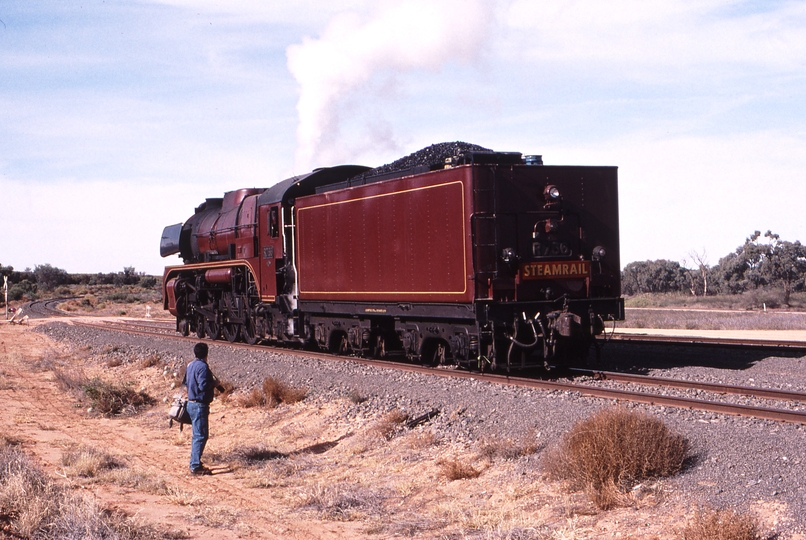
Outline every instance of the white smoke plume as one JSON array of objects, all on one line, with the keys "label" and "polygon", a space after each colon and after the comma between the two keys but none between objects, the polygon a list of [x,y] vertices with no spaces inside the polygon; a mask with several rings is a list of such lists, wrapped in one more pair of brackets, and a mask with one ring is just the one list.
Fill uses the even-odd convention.
[{"label": "white smoke plume", "polygon": [[[344,13],[333,18],[318,39],[307,38],[287,49],[288,68],[299,84],[296,168],[300,171],[353,158],[348,148],[354,145],[340,141],[339,118],[348,99],[360,106],[360,95],[371,87],[373,78],[380,70],[387,76],[414,70],[436,71],[450,62],[469,63],[478,58],[490,33],[493,19],[492,2],[485,0],[399,0],[377,3],[371,16],[363,16],[357,13]],[[364,145],[394,146],[394,129],[367,122]]]}]

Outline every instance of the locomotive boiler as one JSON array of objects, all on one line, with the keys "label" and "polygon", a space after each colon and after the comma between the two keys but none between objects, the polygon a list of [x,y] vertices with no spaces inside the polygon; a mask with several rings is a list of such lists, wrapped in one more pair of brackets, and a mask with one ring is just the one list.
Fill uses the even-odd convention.
[{"label": "locomotive boiler", "polygon": [[164,305],[175,318],[179,333],[253,344],[260,341],[321,348],[337,353],[380,357],[399,356],[431,365],[454,364],[483,369],[516,368],[538,364],[550,366],[584,357],[610,321],[623,320],[620,277],[617,167],[544,165],[540,157],[511,152],[496,152],[464,143],[445,143],[429,147],[378,169],[350,165],[324,168],[279,182],[269,189],[240,189],[202,203],[188,221],[164,228],[161,244],[162,257],[179,254],[184,264],[166,267],[163,281]]}]

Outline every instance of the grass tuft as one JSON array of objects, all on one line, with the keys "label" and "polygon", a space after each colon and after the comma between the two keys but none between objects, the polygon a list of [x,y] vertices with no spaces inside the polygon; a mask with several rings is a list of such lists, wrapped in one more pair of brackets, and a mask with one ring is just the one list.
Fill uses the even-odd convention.
[{"label": "grass tuft", "polygon": [[408,417],[404,412],[398,409],[394,409],[381,416],[383,417],[368,430],[371,435],[376,435],[388,440],[391,440],[401,427]]},{"label": "grass tuft", "polygon": [[692,521],[687,525],[682,534],[682,540],[761,540],[758,524],[755,518],[726,509],[727,510],[712,510],[698,512]]},{"label": "grass tuft", "polygon": [[483,470],[477,469],[467,462],[456,459],[452,459],[448,460],[441,460],[436,463],[441,469],[443,475],[448,481],[452,481],[464,479],[471,479],[479,477]]},{"label": "grass tuft", "polygon": [[164,365],[164,361],[162,359],[159,354],[152,354],[143,358],[139,361],[138,366],[143,369],[150,367],[160,367]]},{"label": "grass tuft", "polygon": [[5,445],[0,448],[0,469],[3,473],[0,477],[0,531],[4,537],[18,538],[114,538],[122,540],[149,539],[159,539],[167,537],[148,526],[139,525],[123,513],[100,508],[95,502],[53,482],[33,464],[29,457],[16,447]]},{"label": "grass tuft", "polygon": [[116,386],[96,378],[84,382],[81,386],[84,393],[91,401],[93,411],[106,416],[122,414],[124,412],[136,412],[137,409],[154,404],[155,400],[143,391],[138,392],[124,386]]},{"label": "grass tuft", "polygon": [[627,502],[626,493],[637,483],[643,480],[672,475],[681,470],[690,450],[690,443],[682,436],[671,432],[661,421],[646,415],[619,409],[612,409],[603,411],[575,425],[564,438],[560,447],[546,456],[545,467],[552,477],[571,481],[572,488],[585,490],[595,505],[601,509],[608,509]]},{"label": "grass tuft", "polygon": [[239,400],[240,406],[248,408],[253,407],[266,407],[273,408],[283,403],[288,404],[293,404],[301,401],[307,396],[307,390],[299,388],[295,388],[288,385],[283,382],[271,377],[267,377],[263,382],[260,388],[255,388],[248,394]]},{"label": "grass tuft", "polygon": [[76,446],[63,453],[61,461],[67,476],[77,476],[87,478],[94,478],[106,471],[122,467],[122,463],[109,454],[90,447]]}]

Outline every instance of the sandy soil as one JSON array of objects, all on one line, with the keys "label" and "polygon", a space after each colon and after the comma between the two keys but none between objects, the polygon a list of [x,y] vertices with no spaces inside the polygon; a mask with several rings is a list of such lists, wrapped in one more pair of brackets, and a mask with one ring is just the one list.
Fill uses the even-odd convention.
[{"label": "sandy soil", "polygon": [[[349,419],[343,412],[351,407],[349,401],[324,404],[303,402],[273,409],[247,409],[218,399],[211,407],[211,439],[204,457],[216,474],[210,477],[192,477],[187,472],[190,432],[168,427],[164,399],[176,393],[174,376],[158,366],[144,368],[134,364],[110,368],[89,354],[69,353],[32,329],[36,322],[26,326],[0,324],[0,434],[13,435],[53,478],[79,489],[106,507],[122,510],[137,519],[186,538],[342,539],[347,538],[553,538],[570,540],[588,538],[676,538],[692,512],[683,499],[665,496],[662,482],[636,494],[631,506],[600,513],[580,493],[567,493],[562,486],[546,481],[536,464],[537,455],[501,461],[466,448],[440,444],[416,430],[390,438],[383,430],[384,417]],[[89,411],[87,402],[59,387],[58,370],[128,381],[161,401],[153,409],[130,416],[105,418]],[[65,452],[78,446],[102,450],[125,464],[123,469],[89,478],[72,473],[61,461]],[[446,461],[467,462],[482,473],[477,478],[449,481],[443,472]],[[252,464],[234,459],[244,447],[283,457]],[[771,524],[784,509],[758,509],[763,524]]]}]

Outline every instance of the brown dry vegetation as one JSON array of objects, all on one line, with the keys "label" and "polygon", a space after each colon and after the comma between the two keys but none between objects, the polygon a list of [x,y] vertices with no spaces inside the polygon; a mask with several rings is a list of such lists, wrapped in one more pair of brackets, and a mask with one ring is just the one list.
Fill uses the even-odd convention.
[{"label": "brown dry vegetation", "polygon": [[547,454],[545,462],[552,477],[570,481],[572,488],[585,490],[595,505],[601,509],[608,509],[620,504],[630,504],[628,493],[637,483],[672,475],[680,471],[688,455],[689,443],[682,435],[672,433],[660,420],[650,416],[621,409],[603,410],[590,418],[575,425],[566,436],[559,447]]},{"label": "brown dry vegetation", "polygon": [[682,532],[682,540],[761,540],[757,521],[754,517],[737,513],[734,510],[710,510],[698,512]]},{"label": "brown dry vegetation", "polygon": [[[408,416],[400,410],[367,412],[356,405],[364,399],[281,401],[277,407],[242,407],[242,393],[229,400],[216,399],[211,408],[211,434],[204,460],[216,473],[213,477],[189,477],[187,470],[191,430],[168,429],[166,413],[178,379],[164,365],[142,357],[110,368],[107,353],[63,349],[27,328],[0,324],[0,381],[6,390],[0,393],[0,434],[13,435],[13,448],[37,467],[34,476],[52,484],[50,502],[41,506],[69,507],[57,493],[81,494],[95,505],[81,514],[89,524],[108,516],[123,532],[117,537],[323,539],[403,537],[454,540],[633,538],[682,539],[687,518],[696,523],[685,493],[670,492],[661,482],[651,489],[630,491],[630,507],[597,508],[583,492],[569,491],[568,484],[550,479],[539,465],[545,449],[559,443],[534,434],[461,443],[447,441],[426,422],[412,427]],[[157,400],[158,405],[105,416],[89,410],[90,398],[82,387],[95,380],[116,382],[111,386],[140,389]],[[6,528],[21,512],[17,496],[1,497],[0,521]],[[770,528],[773,519],[787,520],[787,508],[779,508],[759,527]],[[625,480],[642,476],[637,472],[615,477]]]}]

